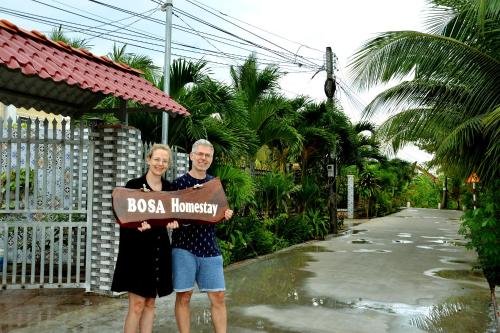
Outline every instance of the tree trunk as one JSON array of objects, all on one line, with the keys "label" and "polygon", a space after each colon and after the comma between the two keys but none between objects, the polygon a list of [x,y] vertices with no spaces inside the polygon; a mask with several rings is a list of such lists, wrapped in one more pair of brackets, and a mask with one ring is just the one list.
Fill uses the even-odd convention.
[{"label": "tree trunk", "polygon": [[441,204],[441,208],[443,209],[447,209],[448,203],[448,194],[447,181],[447,177],[445,176],[443,188],[442,199]]}]

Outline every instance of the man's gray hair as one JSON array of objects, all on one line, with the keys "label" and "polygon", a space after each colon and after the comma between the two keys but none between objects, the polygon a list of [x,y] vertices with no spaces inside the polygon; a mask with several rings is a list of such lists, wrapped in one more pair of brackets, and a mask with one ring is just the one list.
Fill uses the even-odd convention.
[{"label": "man's gray hair", "polygon": [[203,146],[210,147],[214,152],[214,148],[213,146],[208,140],[204,139],[198,139],[192,146],[192,152],[196,152],[198,150],[198,146]]}]

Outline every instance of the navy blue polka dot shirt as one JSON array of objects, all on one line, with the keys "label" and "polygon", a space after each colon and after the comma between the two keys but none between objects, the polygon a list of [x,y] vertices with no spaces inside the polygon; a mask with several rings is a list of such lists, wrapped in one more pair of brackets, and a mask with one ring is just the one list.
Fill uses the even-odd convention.
[{"label": "navy blue polka dot shirt", "polygon": [[[214,224],[196,224],[180,224],[179,228],[173,229],[172,236],[172,247],[184,249],[199,257],[212,257],[221,255],[221,253],[216,240],[216,230]],[[188,173],[173,181],[172,186],[173,190],[179,190],[192,187],[197,184],[202,184],[215,177],[208,175],[203,179],[196,179]]]}]

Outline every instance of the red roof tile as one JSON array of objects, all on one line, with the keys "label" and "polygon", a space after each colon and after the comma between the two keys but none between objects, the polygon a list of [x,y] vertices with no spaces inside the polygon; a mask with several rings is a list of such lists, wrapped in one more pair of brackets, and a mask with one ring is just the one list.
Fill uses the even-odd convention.
[{"label": "red roof tile", "polygon": [[105,56],[98,57],[86,50],[74,48],[62,42],[55,42],[49,39],[38,31],[27,31],[6,20],[0,20],[0,64],[12,70],[19,70],[25,75],[29,76],[36,75],[44,79],[50,79],[56,82],[64,82],[68,85],[75,85],[81,88],[106,95],[110,94],[127,100],[131,99],[143,105],[185,116],[189,114],[187,110],[149,82],[140,76],[141,72],[124,64],[114,62]]}]

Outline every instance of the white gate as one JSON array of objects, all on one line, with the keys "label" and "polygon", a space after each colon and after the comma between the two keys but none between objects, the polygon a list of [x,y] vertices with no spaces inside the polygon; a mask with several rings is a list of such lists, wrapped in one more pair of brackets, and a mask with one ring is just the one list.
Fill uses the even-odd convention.
[{"label": "white gate", "polygon": [[65,121],[60,122],[36,119],[35,121],[18,119],[15,123],[10,118],[5,121],[0,118],[0,281],[3,289],[76,287],[89,289],[90,283],[91,211],[92,175],[92,164],[93,146],[88,137],[88,130],[81,125],[76,128]]}]

